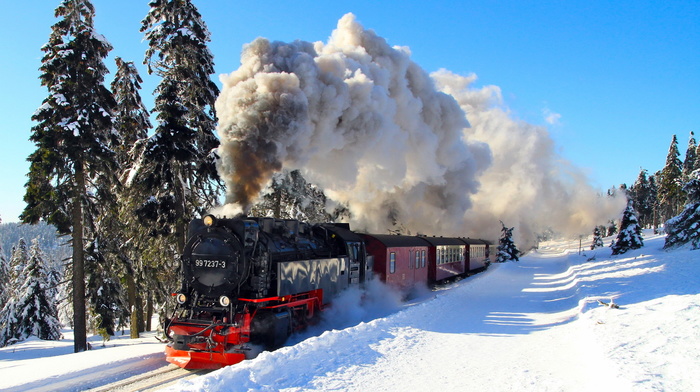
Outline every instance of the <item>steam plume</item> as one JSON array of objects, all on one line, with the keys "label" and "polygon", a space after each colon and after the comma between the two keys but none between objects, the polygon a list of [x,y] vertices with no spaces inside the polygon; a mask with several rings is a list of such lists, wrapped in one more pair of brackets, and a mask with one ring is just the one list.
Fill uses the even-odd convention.
[{"label": "steam plume", "polygon": [[478,89],[470,87],[476,79],[476,75],[460,76],[444,70],[431,74],[440,90],[456,98],[467,115],[472,127],[464,130],[466,138],[487,142],[493,152],[493,163],[479,179],[481,183],[480,192],[473,197],[473,208],[464,215],[465,220],[481,230],[491,230],[491,238],[497,238],[499,226],[493,224],[494,220],[502,220],[509,226],[516,226],[515,234],[521,248],[533,243],[538,233],[551,229],[560,234],[571,235],[589,234],[595,226],[619,216],[626,205],[625,197],[612,198],[600,195],[591,185],[583,172],[564,160],[555,152],[554,143],[546,128],[513,119],[503,105],[500,90],[497,86],[488,86]]},{"label": "steam plume", "polygon": [[428,74],[411,61],[408,49],[389,46],[384,39],[359,25],[351,13],[341,19],[327,44],[296,41],[292,43],[273,42],[260,38],[243,48],[241,68],[222,78],[223,88],[216,105],[219,121],[221,172],[230,192],[226,201],[239,204],[245,209],[254,199],[273,173],[283,167],[302,169],[305,177],[324,188],[332,200],[348,204],[355,221],[368,230],[383,231],[397,219],[414,230],[425,230],[441,220],[447,230],[456,232],[460,222],[453,220],[470,207],[469,196],[477,191],[477,177],[490,163],[490,153],[486,144],[465,141],[462,131],[469,124],[455,99],[437,90]]},{"label": "steam plume", "polygon": [[228,187],[227,202],[246,210],[275,172],[282,168],[301,169],[307,179],[323,188],[330,199],[348,205],[356,228],[383,233],[397,221],[414,233],[479,236],[497,240],[500,220],[515,228],[521,244],[532,241],[536,233],[546,228],[578,234],[588,233],[594,226],[620,214],[625,202],[599,197],[579,171],[562,161],[553,150],[553,143],[545,128],[514,120],[502,106],[498,87],[470,88],[475,76],[463,77],[442,70],[430,76],[410,59],[410,51],[404,47],[392,47],[372,30],[365,30],[350,13],[341,18],[327,43],[297,41],[290,43],[272,42],[260,37],[243,49],[240,69],[221,77],[223,88],[216,104],[219,121],[218,131],[221,142],[219,171]]}]

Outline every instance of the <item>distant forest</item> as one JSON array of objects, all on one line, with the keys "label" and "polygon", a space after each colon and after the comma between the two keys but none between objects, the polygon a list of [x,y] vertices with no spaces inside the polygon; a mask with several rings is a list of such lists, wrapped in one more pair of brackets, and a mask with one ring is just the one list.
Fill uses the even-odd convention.
[{"label": "distant forest", "polygon": [[15,223],[17,222],[0,224],[0,246],[4,260],[10,260],[12,250],[19,242],[20,238],[24,238],[27,243],[30,243],[32,239],[37,239],[41,248],[49,258],[57,262],[66,259],[70,257],[70,247],[67,243],[70,237],[59,237],[55,227],[42,221],[36,225]]}]

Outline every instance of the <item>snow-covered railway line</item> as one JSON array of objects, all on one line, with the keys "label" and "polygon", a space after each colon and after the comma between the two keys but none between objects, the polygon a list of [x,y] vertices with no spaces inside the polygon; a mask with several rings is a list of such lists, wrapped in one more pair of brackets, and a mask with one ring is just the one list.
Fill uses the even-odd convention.
[{"label": "snow-covered railway line", "polygon": [[181,380],[194,378],[212,371],[208,369],[190,370],[183,369],[169,363],[167,366],[121,380],[95,388],[88,390],[90,392],[105,392],[118,391],[122,392],[139,391],[153,391],[173,384]]},{"label": "snow-covered railway line", "polygon": [[191,379],[210,372],[210,370],[203,369],[196,371],[189,371],[165,362],[162,353],[153,353],[137,359],[127,360],[117,363],[104,364],[74,372],[65,374],[60,377],[52,376],[24,384],[14,385],[6,389],[0,388],[5,391],[12,392],[67,391],[153,391],[171,385],[182,379]]}]

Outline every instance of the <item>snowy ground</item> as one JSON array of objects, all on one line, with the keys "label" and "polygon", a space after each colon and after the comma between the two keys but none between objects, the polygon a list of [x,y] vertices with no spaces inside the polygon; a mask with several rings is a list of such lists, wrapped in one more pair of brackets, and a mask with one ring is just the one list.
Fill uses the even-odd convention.
[{"label": "snowy ground", "polygon": [[[422,293],[417,300],[401,305],[383,291],[381,300],[357,307],[358,297],[349,293],[335,306],[335,312],[344,309],[344,319],[325,332],[317,330],[295,338],[290,346],[260,354],[258,358],[171,386],[169,390],[186,391],[299,391],[303,390],[396,391],[474,390],[496,391],[699,391],[700,383],[700,251],[662,251],[663,237],[646,235],[644,248],[611,258],[609,247],[578,254],[578,240],[566,251],[558,243],[522,258],[520,262],[493,266],[488,271],[432,293]],[[0,389],[23,390],[30,388],[73,390],[88,388],[88,380],[110,378],[115,373],[138,373],[163,365],[162,346],[150,336],[137,342],[120,338],[106,343],[113,347],[72,355],[72,341],[44,342],[36,340],[0,349]],[[615,310],[599,304],[598,299],[608,303],[612,298],[621,307]]]}]

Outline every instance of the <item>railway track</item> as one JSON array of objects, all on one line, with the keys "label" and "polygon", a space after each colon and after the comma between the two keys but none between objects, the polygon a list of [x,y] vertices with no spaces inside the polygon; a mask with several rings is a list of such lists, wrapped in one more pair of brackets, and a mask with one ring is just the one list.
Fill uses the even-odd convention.
[{"label": "railway track", "polygon": [[213,371],[209,369],[189,370],[183,369],[171,364],[161,368],[145,373],[137,375],[92,389],[87,390],[90,392],[110,392],[115,391],[120,392],[143,391],[154,391],[172,385],[181,380],[194,378]]}]

